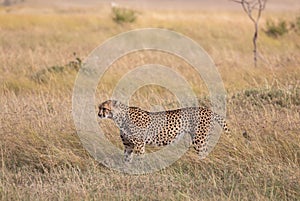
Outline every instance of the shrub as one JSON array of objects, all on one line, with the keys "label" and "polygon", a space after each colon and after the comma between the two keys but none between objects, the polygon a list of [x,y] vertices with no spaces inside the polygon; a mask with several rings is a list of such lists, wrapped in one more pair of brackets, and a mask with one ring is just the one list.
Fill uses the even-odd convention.
[{"label": "shrub", "polygon": [[266,26],[266,30],[265,32],[268,36],[275,37],[281,36],[289,32],[288,27],[286,21],[282,20],[277,23],[276,23],[272,21],[267,21]]},{"label": "shrub", "polygon": [[296,30],[299,34],[300,32],[300,16],[296,18],[295,27]]},{"label": "shrub", "polygon": [[255,88],[246,90],[242,93],[237,94],[235,97],[240,97],[238,98],[242,99],[248,103],[250,103],[257,106],[270,105],[287,108],[293,106],[299,106],[300,104],[300,87],[296,87],[290,90],[274,88],[268,89],[259,89]]},{"label": "shrub", "polygon": [[[32,79],[37,82],[40,83],[47,83],[49,79],[49,75],[52,74],[60,74],[66,72],[75,71],[79,71],[79,70],[82,65],[82,60],[78,57],[76,57],[76,58],[65,65],[56,65],[48,67],[44,69],[42,69],[32,75],[31,78]],[[77,55],[75,54],[74,54],[75,56]]]},{"label": "shrub", "polygon": [[113,16],[113,20],[118,23],[127,23],[125,22],[131,23],[135,21],[136,19],[136,12],[133,10],[125,8],[118,7],[114,7],[112,8]]}]

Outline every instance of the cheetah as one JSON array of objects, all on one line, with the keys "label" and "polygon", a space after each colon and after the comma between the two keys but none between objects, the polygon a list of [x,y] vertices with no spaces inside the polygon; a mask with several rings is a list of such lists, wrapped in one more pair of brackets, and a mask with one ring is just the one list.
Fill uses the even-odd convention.
[{"label": "cheetah", "polygon": [[190,107],[160,112],[151,112],[143,110],[138,107],[129,107],[116,100],[107,100],[99,105],[99,110],[98,115],[101,120],[105,118],[112,119],[120,130],[120,136],[125,149],[124,150],[124,162],[131,162],[133,153],[140,155],[145,154],[145,145],[163,146],[168,145],[176,140],[181,133],[188,133],[191,135],[194,148],[198,154],[200,159],[205,158],[208,154],[207,144],[211,128],[214,126],[214,122],[217,122],[227,134],[229,130],[225,121],[221,116],[204,107]]}]

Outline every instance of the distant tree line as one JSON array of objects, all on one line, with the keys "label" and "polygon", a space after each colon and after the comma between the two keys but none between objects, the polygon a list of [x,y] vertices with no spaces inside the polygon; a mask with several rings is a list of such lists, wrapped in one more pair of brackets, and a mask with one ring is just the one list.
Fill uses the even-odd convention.
[{"label": "distant tree line", "polygon": [[6,6],[8,6],[20,3],[24,2],[26,0],[0,0],[1,5]]}]

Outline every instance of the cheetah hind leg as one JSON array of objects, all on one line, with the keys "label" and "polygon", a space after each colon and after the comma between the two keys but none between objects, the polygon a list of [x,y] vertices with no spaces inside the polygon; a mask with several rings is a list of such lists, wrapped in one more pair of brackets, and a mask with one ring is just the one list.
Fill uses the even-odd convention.
[{"label": "cheetah hind leg", "polygon": [[211,129],[209,128],[205,133],[205,134],[201,132],[197,134],[197,133],[195,134],[193,138],[192,143],[198,155],[200,160],[202,160],[206,158],[209,154],[208,147],[208,143],[210,136]]},{"label": "cheetah hind leg", "polygon": [[208,145],[208,143],[211,137],[212,131],[215,125],[215,122],[211,121],[210,124],[207,129],[204,129],[196,131],[195,136],[194,134],[193,143],[194,147],[198,154],[199,155],[199,159],[202,160],[206,158],[209,154]]},{"label": "cheetah hind leg", "polygon": [[207,140],[202,141],[201,139],[201,141],[197,139],[193,139],[193,142],[194,148],[197,152],[198,156],[199,156],[200,160],[202,160],[207,157],[209,153],[208,154],[208,149]]}]

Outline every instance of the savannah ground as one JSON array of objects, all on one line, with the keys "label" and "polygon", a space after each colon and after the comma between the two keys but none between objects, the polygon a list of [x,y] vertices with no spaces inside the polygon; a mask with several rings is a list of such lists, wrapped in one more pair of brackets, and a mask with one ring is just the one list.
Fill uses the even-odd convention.
[{"label": "savannah ground", "polygon": [[[290,23],[295,22],[300,13],[297,9],[281,9],[266,10],[260,22],[259,48],[261,56],[257,67],[253,67],[251,42],[253,26],[245,14],[240,9],[156,10],[142,9],[137,11],[137,21],[130,23],[118,24],[112,20],[112,11],[108,5],[91,8],[81,7],[38,7],[22,5],[0,8],[0,179],[0,200],[7,200],[300,200],[300,42],[300,30],[292,29]],[[227,93],[227,120],[231,129],[231,135],[222,135],[217,145],[207,159],[199,160],[195,152],[191,149],[179,160],[166,169],[147,175],[127,175],[106,168],[93,159],[82,146],[76,132],[72,117],[72,97],[73,87],[80,61],[85,59],[92,50],[107,39],[117,34],[134,29],[149,27],[165,28],[182,33],[199,43],[213,59],[223,80]],[[128,55],[115,62],[103,77],[96,94],[95,106],[110,97],[116,83],[127,71],[143,64],[158,63],[170,67],[184,76],[196,93],[201,103],[207,103],[207,89],[201,79],[190,66],[179,58],[161,52],[145,51]],[[158,104],[167,109],[175,107],[174,96],[161,87],[149,86],[140,89],[132,97],[131,104],[147,109]],[[289,32],[281,36],[271,37],[265,33],[267,20],[279,21],[284,19],[288,24]],[[99,121],[109,139],[121,148],[118,130],[111,121]]]}]

